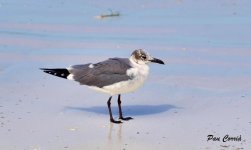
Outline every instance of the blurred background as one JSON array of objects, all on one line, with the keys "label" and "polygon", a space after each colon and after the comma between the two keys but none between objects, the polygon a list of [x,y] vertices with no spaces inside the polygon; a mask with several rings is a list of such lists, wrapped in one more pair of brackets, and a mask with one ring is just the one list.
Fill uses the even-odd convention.
[{"label": "blurred background", "polygon": [[[214,149],[211,144],[206,143],[206,135],[214,133],[220,135],[226,134],[241,135],[247,140],[241,146],[231,143],[234,148],[241,148],[250,145],[250,121],[247,117],[250,105],[251,79],[251,8],[251,1],[245,0],[212,0],[208,1],[190,0],[140,0],[136,1],[94,0],[55,0],[51,1],[41,0],[0,0],[0,124],[0,139],[5,139],[0,145],[0,149],[81,149],[87,144],[89,149],[123,149],[153,148],[162,149],[169,147],[175,149]],[[151,65],[151,73],[148,81],[139,91],[124,96],[126,108],[125,112],[143,119],[122,127],[129,134],[125,134],[116,126],[114,130],[110,125],[106,113],[106,103],[107,95],[99,94],[66,80],[57,79],[42,73],[38,68],[45,67],[59,68],[77,64],[96,62],[112,57],[129,57],[133,50],[143,48],[154,56],[165,61],[167,65]],[[119,139],[121,145],[106,144],[103,140],[107,131],[109,133],[116,132],[120,133]],[[94,135],[91,136],[96,140],[90,140],[88,136],[98,129],[99,138]],[[134,136],[144,131],[143,137]],[[213,143],[218,148],[222,148],[219,143]],[[27,140],[20,138],[24,136],[31,137]],[[163,128],[161,135],[157,132]],[[71,133],[79,130],[77,135]],[[155,125],[162,120],[163,124]],[[143,122],[151,122],[148,126]],[[143,131],[138,130],[144,125]],[[190,132],[185,129],[190,126]],[[66,109],[68,106],[75,109]],[[147,136],[151,133],[155,136]],[[75,141],[82,139],[80,143]],[[139,108],[142,112],[135,110]],[[88,123],[84,124],[87,118]],[[225,115],[220,112],[224,111]]]},{"label": "blurred background", "polygon": [[[0,5],[0,67],[1,73],[11,65],[19,65],[22,63],[29,63],[26,67],[36,64],[47,67],[62,66],[80,63],[86,63],[93,60],[98,61],[111,57],[117,56],[122,57],[128,57],[134,49],[143,48],[156,57],[163,58],[169,65],[164,69],[160,69],[158,65],[154,67],[159,77],[170,75],[169,77],[197,76],[204,77],[229,77],[250,76],[250,50],[251,42],[250,17],[251,13],[249,1],[230,0],[216,1],[170,0],[168,1],[163,0],[153,1],[144,0],[127,2],[107,1],[101,1],[97,0],[93,1],[77,0],[70,1],[64,0],[45,1],[39,0],[34,1],[32,0],[1,0]],[[118,12],[119,16],[99,18],[100,15],[108,15],[112,12]],[[214,88],[218,88],[217,84]]]}]

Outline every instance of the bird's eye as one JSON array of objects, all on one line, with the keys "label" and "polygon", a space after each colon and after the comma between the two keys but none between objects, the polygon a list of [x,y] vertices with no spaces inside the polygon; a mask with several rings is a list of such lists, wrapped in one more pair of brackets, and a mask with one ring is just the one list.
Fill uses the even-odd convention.
[{"label": "bird's eye", "polygon": [[147,58],[145,57],[147,56],[143,55],[140,57],[145,60]]}]

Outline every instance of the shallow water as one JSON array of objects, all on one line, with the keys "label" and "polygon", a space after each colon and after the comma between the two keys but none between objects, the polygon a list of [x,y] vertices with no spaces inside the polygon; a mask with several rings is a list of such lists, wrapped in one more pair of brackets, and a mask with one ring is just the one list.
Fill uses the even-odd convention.
[{"label": "shallow water", "polygon": [[[250,119],[247,114],[250,114],[251,69],[251,32],[250,28],[251,2],[247,1],[228,0],[220,1],[192,1],[188,0],[166,1],[159,0],[154,2],[148,1],[125,2],[111,1],[90,1],[76,0],[70,1],[60,0],[44,2],[40,0],[34,1],[8,0],[0,2],[0,130],[0,149],[144,149],[218,149],[226,147],[234,149],[242,148],[246,149],[251,146],[251,140]],[[97,93],[75,83],[43,74],[38,68],[45,67],[66,67],[73,64],[96,62],[112,57],[128,57],[133,50],[139,48],[145,49],[152,55],[165,61],[167,65],[163,66],[154,64],[150,65],[151,73],[144,87],[133,93],[122,95],[125,114],[130,115],[136,119],[119,125],[113,125],[109,123],[106,108],[107,95]],[[226,134],[234,136],[242,135],[243,141],[229,143],[207,141],[207,134],[214,134],[222,137]],[[97,15],[110,13],[109,9],[120,12],[122,16],[97,20]],[[116,112],[116,101],[114,96],[113,103],[114,115]]]}]

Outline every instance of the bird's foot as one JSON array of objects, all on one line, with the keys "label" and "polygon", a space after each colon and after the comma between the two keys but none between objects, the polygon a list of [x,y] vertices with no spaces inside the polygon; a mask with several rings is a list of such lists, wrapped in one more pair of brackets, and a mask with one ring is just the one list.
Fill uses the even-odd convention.
[{"label": "bird's foot", "polygon": [[122,122],[122,121],[117,120],[119,121],[112,119],[110,119],[110,122],[117,124],[123,123]]},{"label": "bird's foot", "polygon": [[121,120],[127,121],[133,119],[132,117],[119,117],[120,121]]}]

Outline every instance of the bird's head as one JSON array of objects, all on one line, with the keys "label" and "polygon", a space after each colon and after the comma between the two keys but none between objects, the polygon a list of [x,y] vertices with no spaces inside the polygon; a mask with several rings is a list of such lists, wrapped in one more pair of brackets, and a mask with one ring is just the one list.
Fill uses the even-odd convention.
[{"label": "bird's head", "polygon": [[134,51],[133,52],[131,55],[131,57],[132,61],[133,61],[138,64],[148,64],[150,62],[162,64],[163,64],[165,63],[161,60],[153,57],[148,54],[148,53],[141,49],[138,49]]}]

